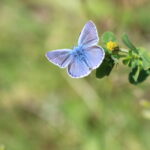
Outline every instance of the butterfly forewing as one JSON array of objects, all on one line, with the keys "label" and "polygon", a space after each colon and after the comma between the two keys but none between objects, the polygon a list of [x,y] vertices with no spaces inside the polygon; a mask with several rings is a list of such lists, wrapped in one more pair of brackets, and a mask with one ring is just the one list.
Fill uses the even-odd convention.
[{"label": "butterfly forewing", "polygon": [[89,47],[97,45],[99,40],[97,30],[95,24],[91,21],[90,21],[86,23],[81,33],[78,41],[78,45],[84,47]]},{"label": "butterfly forewing", "polygon": [[70,55],[71,51],[70,49],[62,49],[58,50],[50,51],[46,53],[46,57],[47,57],[49,61],[58,66],[61,68],[64,68],[68,66],[68,64],[72,61],[72,57],[71,53]]}]

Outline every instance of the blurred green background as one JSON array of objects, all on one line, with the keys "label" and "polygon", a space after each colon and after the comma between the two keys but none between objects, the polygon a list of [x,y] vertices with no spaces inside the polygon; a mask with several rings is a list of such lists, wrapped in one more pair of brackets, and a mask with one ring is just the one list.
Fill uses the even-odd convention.
[{"label": "blurred green background", "polygon": [[137,86],[130,85],[127,77],[129,70],[122,65],[115,67],[111,75],[107,78],[100,80],[95,78],[95,72],[86,78],[82,79],[72,79],[67,75],[66,70],[62,70],[47,61],[45,57],[45,53],[50,50],[61,48],[71,48],[76,45],[79,34],[85,23],[89,20],[93,20],[97,26],[100,36],[106,31],[111,31],[115,33],[119,40],[122,33],[126,32],[136,45],[144,47],[148,50],[150,49],[150,0],[1,0],[0,3],[0,148],[4,147],[8,150],[150,150],[150,111],[148,107],[150,98],[150,79]]}]

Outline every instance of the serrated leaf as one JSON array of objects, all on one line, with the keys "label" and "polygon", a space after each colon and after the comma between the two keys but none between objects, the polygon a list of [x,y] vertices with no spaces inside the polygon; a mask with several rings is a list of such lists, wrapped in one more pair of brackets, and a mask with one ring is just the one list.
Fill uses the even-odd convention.
[{"label": "serrated leaf", "polygon": [[132,50],[136,53],[138,54],[138,50],[132,43],[129,39],[127,34],[123,34],[122,39],[122,40],[127,47],[131,49],[129,50]]},{"label": "serrated leaf", "polygon": [[113,68],[115,64],[114,60],[112,59],[110,55],[108,56],[106,56],[103,62],[100,66],[96,71],[96,77],[98,78],[102,78],[109,75]]},{"label": "serrated leaf", "polygon": [[102,36],[102,40],[105,44],[109,42],[110,41],[111,41],[115,42],[116,40],[116,38],[113,32],[105,32]]}]

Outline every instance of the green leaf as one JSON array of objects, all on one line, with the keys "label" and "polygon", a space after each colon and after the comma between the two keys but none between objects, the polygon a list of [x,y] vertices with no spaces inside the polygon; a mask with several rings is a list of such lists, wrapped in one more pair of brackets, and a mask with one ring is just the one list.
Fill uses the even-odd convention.
[{"label": "green leaf", "polygon": [[125,65],[129,65],[130,61],[130,58],[126,58],[122,60],[122,63]]},{"label": "green leaf", "polygon": [[115,42],[116,40],[116,38],[113,32],[105,32],[102,36],[102,40],[105,44],[110,41],[111,41]]},{"label": "green leaf", "polygon": [[143,68],[146,70],[150,68],[150,52],[149,52],[142,48],[139,49],[140,57],[142,58],[143,64]]},{"label": "green leaf", "polygon": [[129,82],[132,84],[136,85],[144,81],[149,75],[148,70],[143,70],[145,69],[139,70],[138,68],[140,67],[137,67],[133,68],[129,75]]},{"label": "green leaf", "polygon": [[109,75],[113,68],[115,64],[114,60],[112,59],[110,55],[107,55],[104,60],[102,64],[100,66],[96,71],[96,77],[98,78],[102,78]]},{"label": "green leaf", "polygon": [[138,66],[139,66],[139,60],[137,59],[131,59],[130,64],[130,66],[128,67],[134,68]]},{"label": "green leaf", "polygon": [[132,43],[129,39],[127,34],[123,34],[122,39],[125,45],[136,53],[138,54],[138,50]]},{"label": "green leaf", "polygon": [[147,70],[148,75],[150,75],[150,69]]}]

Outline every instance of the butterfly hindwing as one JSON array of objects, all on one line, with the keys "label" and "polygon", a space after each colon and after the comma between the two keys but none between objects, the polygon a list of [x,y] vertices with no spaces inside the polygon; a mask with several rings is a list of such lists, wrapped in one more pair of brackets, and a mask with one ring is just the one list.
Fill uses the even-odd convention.
[{"label": "butterfly hindwing", "polygon": [[68,65],[68,74],[73,78],[81,78],[87,76],[89,74],[90,74],[91,71],[90,68],[89,68],[83,58],[81,61],[78,57],[75,57],[72,62]]},{"label": "butterfly hindwing", "polygon": [[47,57],[49,61],[58,66],[61,68],[66,68],[68,65],[72,60],[72,56],[71,53],[70,55],[71,51],[70,49],[62,49],[58,50],[50,51],[46,53],[46,57]]},{"label": "butterfly hindwing", "polygon": [[104,58],[105,54],[103,48],[102,48],[99,46],[94,46],[87,48],[84,50],[85,60],[87,61],[88,65],[92,70],[98,68],[102,62]]},{"label": "butterfly hindwing", "polygon": [[72,62],[68,65],[68,72],[71,77],[76,78],[81,78],[86,76],[94,69],[98,68],[102,62],[104,58],[104,51],[101,47],[97,46],[94,46],[87,48],[82,51],[82,57],[77,56],[73,56]]}]

